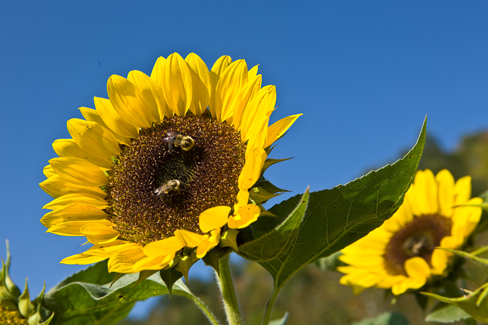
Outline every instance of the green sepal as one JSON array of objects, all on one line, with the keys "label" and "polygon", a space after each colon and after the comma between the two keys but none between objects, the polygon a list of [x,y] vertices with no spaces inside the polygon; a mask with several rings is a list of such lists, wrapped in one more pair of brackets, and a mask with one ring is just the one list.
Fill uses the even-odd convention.
[{"label": "green sepal", "polygon": [[276,215],[265,209],[262,205],[263,204],[257,204],[258,208],[259,207],[261,211],[260,213],[260,217],[277,217]]},{"label": "green sepal", "polygon": [[225,248],[217,246],[216,246],[208,252],[207,253],[202,259],[206,265],[212,267],[219,276],[220,276],[220,274],[219,259],[229,254],[232,250],[232,249],[225,247]]},{"label": "green sepal", "polygon": [[450,304],[462,309],[472,317],[477,320],[488,324],[488,288],[488,282],[483,285],[475,291],[468,294],[462,297],[456,298],[452,298],[441,296],[436,294],[423,292],[423,294],[432,297],[441,301],[445,303]]},{"label": "green sepal", "polygon": [[465,320],[471,318],[471,316],[463,310],[453,305],[445,305],[444,307],[437,309],[426,316],[425,321],[428,322],[449,323],[453,323],[453,322]]},{"label": "green sepal", "polygon": [[123,275],[122,273],[116,273],[110,285],[111,288]]},{"label": "green sepal", "polygon": [[18,310],[17,303],[16,303],[10,299],[6,298],[0,298],[0,306],[9,310]]},{"label": "green sepal", "polygon": [[29,318],[29,316],[33,313],[35,309],[35,305],[30,301],[30,296],[28,288],[27,279],[26,277],[25,285],[25,289],[21,296],[19,298],[18,307],[21,314],[24,318]]},{"label": "green sepal", "polygon": [[200,259],[196,257],[196,251],[193,249],[191,253],[186,255],[181,255],[180,260],[176,266],[175,269],[182,273],[187,283],[189,283],[188,274],[189,271],[192,266]]},{"label": "green sepal", "polygon": [[483,266],[488,267],[488,259],[481,258],[469,253],[462,251],[446,248],[439,247],[438,249],[441,249],[452,253],[459,256],[463,257],[472,261],[478,264]]},{"label": "green sepal", "polygon": [[266,181],[261,181],[257,183],[251,188],[249,192],[251,201],[256,204],[261,204],[267,201],[272,198],[276,197],[288,191],[279,188],[270,183],[269,181],[265,180]]},{"label": "green sepal", "polygon": [[277,163],[293,159],[293,157],[289,158],[281,159],[277,159],[267,158],[264,163],[263,166],[261,173],[261,177],[267,169],[268,168],[273,165]]},{"label": "green sepal", "polygon": [[288,312],[285,312],[284,316],[282,318],[270,321],[269,324],[270,325],[285,325],[288,319]]},{"label": "green sepal", "polygon": [[10,264],[11,262],[11,257],[8,240],[6,240],[6,255],[4,281],[6,287],[11,295],[17,298],[21,295],[20,289],[14,284],[9,275]]},{"label": "green sepal", "polygon": [[330,271],[334,271],[336,270],[338,266],[342,266],[346,264],[339,259],[339,256],[343,255],[341,251],[337,251],[339,252],[334,253],[329,256],[324,258],[318,259],[315,263],[321,270],[325,272]]},{"label": "green sepal", "polygon": [[139,275],[138,280],[135,282],[134,287],[138,284],[140,283],[151,276],[159,271],[160,270],[144,270],[139,273]]},{"label": "green sepal", "polygon": [[12,301],[13,302],[17,302],[17,297],[14,297],[14,296],[10,291],[7,285],[7,280],[5,279],[9,278],[8,276],[6,264],[3,259],[1,259],[2,263],[2,269],[0,275],[0,298],[4,299],[8,299]]},{"label": "green sepal", "polygon": [[239,232],[239,230],[235,229],[231,229],[229,228],[222,233],[221,238],[219,244],[220,247],[229,247],[233,249],[236,253],[238,250],[237,240],[236,238]]},{"label": "green sepal", "polygon": [[174,267],[172,267],[172,268],[160,270],[160,276],[167,288],[171,299],[172,296],[172,290],[174,283],[180,279],[183,275],[183,273],[179,271]]},{"label": "green sepal", "polygon": [[300,225],[305,214],[309,198],[309,189],[307,189],[295,209],[280,223],[278,218],[260,218],[250,227],[252,234],[248,231],[243,231],[243,235],[245,243],[240,245],[238,253],[241,256],[249,260],[262,262],[278,258],[287,252],[296,240],[299,230]]}]

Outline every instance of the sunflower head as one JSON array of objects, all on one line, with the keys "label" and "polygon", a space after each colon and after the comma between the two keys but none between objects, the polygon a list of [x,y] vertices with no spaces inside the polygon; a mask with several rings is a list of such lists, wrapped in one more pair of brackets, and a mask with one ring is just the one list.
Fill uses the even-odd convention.
[{"label": "sunflower head", "polygon": [[35,300],[31,301],[26,278],[25,289],[23,293],[21,293],[19,288],[14,283],[10,277],[9,272],[11,259],[8,242],[7,240],[7,257],[5,262],[2,258],[2,267],[0,271],[0,324],[24,325],[33,324],[37,324],[48,325],[51,321],[55,313],[51,313],[50,317],[47,316],[49,312],[41,307],[44,296],[44,288],[41,293]]},{"label": "sunflower head", "polygon": [[341,283],[352,286],[357,293],[368,287],[389,288],[397,296],[409,290],[416,290],[429,282],[446,276],[452,263],[452,254],[439,248],[459,249],[465,244],[466,240],[478,223],[481,216],[481,207],[463,206],[481,204],[482,198],[471,198],[471,177],[464,177],[455,182],[450,172],[446,170],[440,171],[436,176],[429,170],[417,172],[413,183],[405,196],[403,203],[396,213],[381,226],[343,250],[340,259],[349,265],[337,269],[346,274],[341,279]]},{"label": "sunflower head", "polygon": [[287,131],[299,115],[289,116],[269,126],[269,118],[275,108],[276,96],[275,86],[261,86],[261,78],[256,67],[249,70],[244,60],[233,61],[227,56],[220,57],[210,70],[196,54],[192,53],[184,59],[176,52],[167,58],[158,58],[150,77],[139,71],[131,71],[126,78],[111,75],[107,85],[108,99],[95,98],[95,109],[80,107],[84,119],[72,119],[68,121],[68,130],[72,138],[55,140],[53,147],[59,157],[50,160],[44,171],[47,179],[39,185],[55,199],[43,208],[53,210],[40,219],[50,233],[67,236],[84,236],[93,246],[85,252],[65,258],[62,262],[69,264],[88,264],[107,259],[110,272],[128,273],[177,267],[184,270],[218,245],[236,248],[235,241],[237,231],[248,226],[264,213],[260,205],[262,200],[254,200],[253,190],[261,176],[269,147]]}]

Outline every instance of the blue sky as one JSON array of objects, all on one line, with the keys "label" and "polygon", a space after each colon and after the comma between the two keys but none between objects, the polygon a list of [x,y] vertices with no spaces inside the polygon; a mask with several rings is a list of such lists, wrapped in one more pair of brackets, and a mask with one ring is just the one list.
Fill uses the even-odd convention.
[{"label": "blue sky", "polygon": [[[309,184],[312,191],[337,186],[360,176],[369,168],[393,162],[401,151],[414,145],[425,115],[429,114],[428,131],[439,138],[444,148],[453,149],[462,135],[488,128],[488,1],[437,1],[90,1],[76,2],[46,1],[1,1],[0,6],[0,94],[3,135],[0,140],[2,180],[0,195],[2,206],[0,240],[9,238],[13,257],[13,280],[22,287],[27,275],[33,295],[38,295],[44,280],[49,288],[81,267],[58,264],[61,259],[80,251],[81,238],[46,234],[39,220],[45,212],[40,208],[51,200],[37,185],[45,179],[41,170],[55,154],[51,146],[53,140],[70,137],[65,126],[68,119],[81,117],[77,107],[93,107],[93,96],[106,97],[106,81],[111,74],[126,76],[130,70],[140,70],[149,74],[157,57],[177,52],[184,56],[194,51],[210,65],[222,55],[246,59],[248,66],[258,65],[264,84],[276,84],[279,106],[272,116],[274,120],[296,113],[304,114],[272,153],[273,158],[295,157],[270,169],[265,175],[277,185],[293,191],[289,196],[303,192]],[[212,272],[209,268],[197,267],[192,276],[207,276]],[[5,256],[1,244],[0,256]]]}]

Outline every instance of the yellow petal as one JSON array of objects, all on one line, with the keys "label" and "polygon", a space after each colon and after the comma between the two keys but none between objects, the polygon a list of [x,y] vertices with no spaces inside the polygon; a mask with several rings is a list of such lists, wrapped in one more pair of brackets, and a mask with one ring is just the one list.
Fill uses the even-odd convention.
[{"label": "yellow petal", "polygon": [[257,220],[261,212],[259,207],[255,205],[251,204],[247,204],[239,209],[236,214],[236,215],[229,217],[228,224],[229,228],[234,229],[241,229],[246,227]]},{"label": "yellow petal", "polygon": [[135,70],[130,72],[128,76],[128,80],[133,83],[138,90],[141,95],[140,100],[145,109],[149,110],[151,114],[150,120],[154,122],[160,122],[164,118],[165,114],[169,109],[166,105],[162,91],[161,87],[147,75],[140,71]]},{"label": "yellow petal", "polygon": [[43,173],[47,178],[57,175],[54,171],[51,165],[48,165],[43,168]]},{"label": "yellow petal", "polygon": [[239,91],[248,80],[248,69],[245,60],[237,60],[229,65],[220,76],[219,82],[218,82],[215,95],[220,97],[222,104],[220,108],[222,111],[216,111],[218,121],[223,121],[234,114],[232,103]]},{"label": "yellow petal", "polygon": [[216,229],[211,231],[211,235],[205,240],[198,245],[196,252],[196,257],[199,258],[203,258],[206,254],[206,253],[212,249],[217,246],[220,240],[220,229]]},{"label": "yellow petal", "polygon": [[414,257],[405,261],[405,270],[408,276],[412,278],[420,278],[424,279],[424,284],[426,279],[430,276],[430,268],[426,261],[423,258],[419,257]]},{"label": "yellow petal", "polygon": [[238,180],[239,189],[243,189],[246,190],[250,188],[255,184],[259,177],[266,157],[266,153],[263,149],[255,148],[249,155],[249,156],[246,160]]},{"label": "yellow petal", "polygon": [[180,229],[175,231],[175,235],[180,241],[184,243],[186,247],[197,247],[201,242],[207,238],[208,238],[208,235],[202,235],[194,233],[190,231]]},{"label": "yellow petal", "polygon": [[438,205],[437,184],[435,178],[431,170],[426,169],[426,170],[417,172],[415,178],[416,195],[415,199],[419,207],[422,214],[434,214],[438,212]]},{"label": "yellow petal", "polygon": [[189,66],[178,53],[172,53],[167,59],[166,66],[164,70],[164,82],[162,85],[164,96],[169,107],[179,116],[185,116],[192,102],[193,91],[192,86],[192,80]]},{"label": "yellow petal", "polygon": [[57,198],[67,194],[84,193],[98,196],[102,198],[106,197],[106,193],[97,187],[91,187],[83,186],[75,184],[69,182],[57,175],[56,175],[47,179],[38,185],[49,195],[55,198]]},{"label": "yellow petal", "polygon": [[134,266],[138,261],[146,257],[146,256],[143,252],[142,246],[138,244],[134,244],[129,246],[123,250],[118,251],[114,256],[110,257],[108,265],[109,272],[126,273],[136,273]]},{"label": "yellow petal", "polygon": [[247,105],[241,119],[241,123],[239,127],[243,141],[247,141],[251,137],[253,127],[256,119],[262,120],[266,117],[270,118],[269,117],[270,112],[274,110],[275,97],[273,99],[273,93],[276,97],[276,94],[274,90],[275,86],[265,86],[257,92]]},{"label": "yellow petal", "polygon": [[433,274],[440,275],[442,275],[446,269],[448,265],[450,253],[446,251],[439,249],[434,249],[433,254],[432,252],[431,262],[433,269],[431,270]]},{"label": "yellow petal", "polygon": [[264,147],[267,148],[277,140],[283,136],[286,131],[290,128],[299,116],[304,115],[302,114],[297,114],[295,115],[289,116],[282,119],[274,123],[269,127],[268,131],[268,135],[266,143]]},{"label": "yellow petal", "polygon": [[254,66],[252,69],[250,69],[248,73],[248,77],[249,79],[253,78],[257,76],[258,68],[259,65]]},{"label": "yellow petal", "polygon": [[102,157],[96,156],[84,150],[72,139],[58,139],[53,142],[53,150],[57,153],[59,157],[75,157],[83,159],[92,163],[98,166],[109,169],[112,167],[112,162],[109,155],[107,154]]},{"label": "yellow petal", "polygon": [[68,127],[68,131],[77,145],[83,150],[92,154],[98,157],[102,157],[109,160],[111,156],[118,155],[121,151],[118,142],[110,131],[106,129],[94,122],[77,119],[70,119],[67,123]]},{"label": "yellow petal", "polygon": [[262,80],[262,76],[258,75],[257,77],[253,78],[249,78],[249,81],[240,89],[238,94],[235,98],[232,104],[234,110],[232,123],[236,129],[240,129],[241,119],[247,105],[251,99],[261,88]]},{"label": "yellow petal", "polygon": [[231,208],[227,206],[218,206],[216,207],[210,208],[202,212],[199,217],[199,226],[203,233],[206,233],[210,231],[215,229],[219,229],[224,226],[227,222],[228,218]]},{"label": "yellow petal", "polygon": [[135,272],[139,272],[145,270],[160,270],[164,268],[174,259],[175,255],[175,253],[174,253],[167,255],[163,256],[151,257],[147,257],[143,258],[135,263],[133,267],[133,268]]},{"label": "yellow petal", "polygon": [[210,96],[209,89],[211,86],[211,81],[210,72],[208,68],[202,59],[198,55],[194,53],[190,53],[185,59],[191,69],[192,73],[192,80],[193,94],[192,103],[190,109],[196,116],[201,115],[206,109],[209,103]]},{"label": "yellow petal", "polygon": [[162,56],[157,59],[150,76],[161,88],[164,82],[164,71],[166,64],[166,59]]},{"label": "yellow petal", "polygon": [[466,176],[461,178],[456,182],[454,189],[454,193],[455,197],[454,201],[454,205],[459,205],[463,204],[468,201],[471,196],[471,178],[470,176]]},{"label": "yellow petal", "polygon": [[49,162],[57,174],[67,181],[78,185],[99,187],[107,183],[107,178],[100,168],[92,163],[80,158],[70,157],[60,157],[49,160]]},{"label": "yellow petal", "polygon": [[87,224],[92,223],[97,223],[109,225],[111,222],[107,220],[86,220],[82,221],[73,221],[60,223],[49,228],[46,232],[64,236],[83,236],[85,235],[81,232],[81,228]]},{"label": "yellow petal", "polygon": [[454,179],[452,175],[448,170],[444,169],[439,172],[436,176],[436,180],[439,186],[438,190],[439,212],[442,216],[450,216],[452,213],[452,208],[454,204]]},{"label": "yellow petal", "polygon": [[98,223],[88,223],[81,227],[81,232],[87,239],[90,243],[97,244],[104,244],[112,242],[116,240],[119,235],[118,231],[114,230],[113,225]]},{"label": "yellow petal", "polygon": [[146,104],[142,99],[142,93],[136,88],[132,82],[118,75],[112,75],[109,79],[107,85],[107,90],[110,101],[117,112],[125,121],[133,124],[139,128],[147,128],[151,126],[153,116],[152,115],[152,108],[144,106]]},{"label": "yellow petal", "polygon": [[77,203],[73,203],[53,211],[46,214],[41,218],[41,222],[45,227],[49,228],[57,224],[64,222],[74,221],[91,220],[105,220],[108,216],[104,211],[94,206],[87,204]]},{"label": "yellow petal", "polygon": [[90,255],[83,253],[79,254],[78,254],[67,257],[60,261],[60,263],[64,264],[73,265],[85,265],[99,262],[106,259],[106,257],[96,256]]},{"label": "yellow petal", "polygon": [[55,199],[49,203],[44,206],[43,209],[57,210],[71,204],[75,204],[76,203],[81,204],[85,204],[89,205],[94,206],[100,209],[108,208],[108,203],[104,199],[94,195],[86,194],[81,194],[77,193],[75,194],[68,194]]},{"label": "yellow petal", "polygon": [[217,60],[212,67],[211,71],[220,76],[225,69],[231,64],[232,60],[230,56],[225,55],[223,56],[222,56],[218,59]]},{"label": "yellow petal", "polygon": [[[113,132],[119,135],[125,139],[129,138],[136,138],[138,135],[138,128],[133,124],[129,121],[124,120],[118,112],[115,109],[109,99],[94,97],[94,101],[96,109],[103,120],[109,129]],[[124,141],[125,144],[130,144],[130,140],[129,143]]]},{"label": "yellow petal", "polygon": [[145,245],[143,249],[145,254],[148,256],[161,256],[170,254],[175,252],[181,249],[186,245],[176,237],[170,237],[159,241],[148,243],[150,244]]}]

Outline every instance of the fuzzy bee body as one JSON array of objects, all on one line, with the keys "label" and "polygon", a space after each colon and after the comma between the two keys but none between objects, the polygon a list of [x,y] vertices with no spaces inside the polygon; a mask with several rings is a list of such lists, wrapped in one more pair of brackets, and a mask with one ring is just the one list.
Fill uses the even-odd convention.
[{"label": "fuzzy bee body", "polygon": [[172,192],[173,193],[177,192],[180,190],[180,186],[181,184],[179,180],[171,180],[157,188],[154,192],[163,202],[167,201],[170,197]]},{"label": "fuzzy bee body", "polygon": [[195,144],[195,142],[193,138],[187,135],[180,134],[175,131],[168,131],[166,136],[163,140],[168,146],[169,149],[172,149],[173,147],[180,148],[184,151],[189,151],[194,148]]}]

